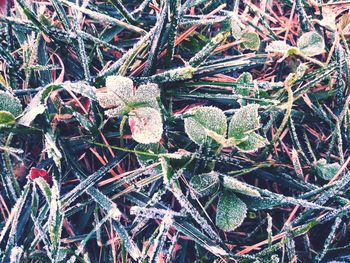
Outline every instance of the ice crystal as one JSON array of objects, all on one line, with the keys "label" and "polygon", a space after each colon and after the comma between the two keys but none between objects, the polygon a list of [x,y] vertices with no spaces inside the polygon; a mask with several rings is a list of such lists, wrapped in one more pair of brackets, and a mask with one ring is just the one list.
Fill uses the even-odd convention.
[{"label": "ice crystal", "polygon": [[188,113],[193,115],[185,119],[185,130],[190,139],[196,143],[196,144],[201,145],[205,143],[208,139],[208,135],[207,130],[214,132],[219,135],[225,135],[227,128],[227,122],[226,117],[222,110],[216,107],[198,107],[191,109]]},{"label": "ice crystal", "polygon": [[316,171],[318,176],[325,180],[331,180],[339,170],[341,167],[339,163],[328,163],[327,165],[327,161],[324,159],[322,158],[318,160],[316,164]]},{"label": "ice crystal", "polygon": [[260,197],[260,193],[256,190],[250,187],[249,185],[242,182],[238,180],[233,177],[227,176],[223,176],[223,185],[224,187],[233,191],[239,193],[250,196]]},{"label": "ice crystal", "polygon": [[225,191],[221,196],[219,200],[217,208],[216,221],[217,226],[224,231],[232,231],[242,224],[246,216],[247,211],[247,207],[245,203],[240,199],[231,191]]},{"label": "ice crystal", "polygon": [[322,36],[315,32],[307,32],[300,37],[297,42],[297,47],[299,48],[300,52],[307,56],[313,56],[321,54],[324,52],[325,46],[324,40]]},{"label": "ice crystal", "polygon": [[129,124],[132,134],[132,138],[136,141],[143,144],[156,143],[160,141],[162,136],[163,131],[163,127],[162,118],[160,112],[153,108],[147,107],[141,107],[143,108],[138,108],[130,112],[129,116]]}]

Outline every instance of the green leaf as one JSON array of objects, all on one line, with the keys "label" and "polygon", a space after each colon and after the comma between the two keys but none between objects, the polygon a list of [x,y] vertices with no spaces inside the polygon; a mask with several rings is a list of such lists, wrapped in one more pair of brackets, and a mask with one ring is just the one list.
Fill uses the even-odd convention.
[{"label": "green leaf", "polygon": [[224,231],[232,231],[242,224],[246,216],[247,212],[247,208],[246,204],[233,193],[230,191],[225,191],[220,198],[218,204],[217,208],[216,221],[217,226]]},{"label": "green leaf", "polygon": [[251,74],[249,72],[245,72],[241,74],[238,78],[236,82],[237,83],[241,83],[248,84],[252,82],[253,82],[253,78]]},{"label": "green leaf", "polygon": [[235,146],[238,148],[238,149],[244,152],[251,152],[255,151],[260,148],[264,147],[268,142],[265,138],[258,134],[254,133],[249,133],[251,134],[247,135],[246,139]]},{"label": "green leaf", "polygon": [[0,127],[3,126],[5,126],[10,125],[15,123],[15,117],[10,112],[3,110],[1,110],[0,113]]},{"label": "green leaf", "polygon": [[20,101],[16,98],[10,94],[4,91],[1,91],[0,89],[0,111],[6,111],[10,113],[15,117],[19,116],[22,112],[22,106]]},{"label": "green leaf", "polygon": [[57,146],[55,140],[54,135],[53,135],[49,132],[45,134],[45,147],[49,158],[52,158],[58,168],[59,167],[61,166],[62,153],[61,155],[60,149]]},{"label": "green leaf", "polygon": [[324,52],[325,46],[324,40],[322,36],[315,32],[309,32],[304,34],[299,38],[297,42],[297,46],[302,54],[303,54],[307,56],[313,56],[321,54]]},{"label": "green leaf", "polygon": [[[252,75],[248,72],[243,72],[238,78],[236,82],[236,83],[249,84],[253,82],[253,79]],[[233,93],[236,94],[238,94],[242,96],[249,96],[249,89],[245,87],[242,84],[242,87],[238,86],[234,89],[233,88]],[[246,101],[241,99],[239,99],[238,102],[242,105],[246,105]]]},{"label": "green leaf", "polygon": [[59,199],[59,190],[57,184],[58,183],[54,181],[54,182],[53,186],[51,190],[51,194],[50,211],[48,221],[49,234],[51,243],[51,258],[52,258],[54,262],[56,262],[58,257],[59,257],[59,248],[61,241],[62,228],[64,216],[64,211],[61,207],[61,203]]},{"label": "green leaf", "polygon": [[228,133],[228,138],[233,137],[238,140],[243,140],[247,135],[248,134],[254,131],[260,127],[260,121],[259,117],[258,112],[259,105],[255,104],[250,104],[239,109],[233,116],[229,124]]},{"label": "green leaf", "polygon": [[190,193],[200,198],[203,197],[208,196],[216,192],[219,188],[219,177],[217,173],[215,172],[210,172],[212,173],[207,173],[196,175],[194,175],[191,179],[190,184],[193,189],[194,190]]},{"label": "green leaf", "polygon": [[233,141],[233,144],[242,151],[254,151],[262,147],[267,143],[266,139],[254,132],[260,127],[260,119],[258,113],[258,109],[259,105],[255,104],[250,104],[241,108],[235,113],[230,122],[228,130],[228,136],[230,141]]},{"label": "green leaf", "polygon": [[196,107],[188,112],[189,114],[193,114],[193,116],[186,118],[184,122],[185,124],[185,131],[192,141],[199,145],[204,144],[208,139],[207,130],[214,132],[219,135],[225,135],[227,128],[227,122],[226,117],[223,111],[216,107]]},{"label": "green leaf", "polygon": [[341,167],[339,163],[329,163],[328,165],[326,160],[322,158],[323,159],[319,159],[316,164],[316,171],[318,176],[325,180],[331,180]]},{"label": "green leaf", "polygon": [[247,49],[254,50],[258,50],[260,45],[260,39],[258,34],[254,32],[246,32],[241,35],[241,40],[243,40],[243,46]]},{"label": "green leaf", "polygon": [[238,180],[233,177],[227,176],[223,176],[223,185],[224,187],[233,191],[239,193],[250,196],[260,197],[260,193],[256,190],[250,187],[249,185]]}]

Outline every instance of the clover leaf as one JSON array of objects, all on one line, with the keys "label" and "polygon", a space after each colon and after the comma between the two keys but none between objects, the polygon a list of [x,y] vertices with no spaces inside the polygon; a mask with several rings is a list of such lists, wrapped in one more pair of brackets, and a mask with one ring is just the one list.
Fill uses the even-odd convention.
[{"label": "clover leaf", "polygon": [[191,192],[193,196],[199,197],[199,198],[208,196],[216,192],[219,188],[219,177],[217,173],[215,172],[209,172],[211,173],[207,173],[196,175],[194,175],[191,179],[190,184],[193,190],[192,192]]},{"label": "clover leaf", "polygon": [[258,113],[258,109],[259,105],[255,104],[249,104],[251,105],[244,106],[237,111],[232,118],[229,124],[228,133],[229,140],[233,141],[233,143],[239,150],[248,152],[255,151],[259,148],[263,147],[267,143],[266,139],[255,132],[260,126],[260,119]]},{"label": "clover leaf", "polygon": [[0,125],[10,125],[14,123],[15,122],[15,118],[19,116],[22,112],[22,106],[20,101],[16,98],[10,94],[4,91],[0,91]]},{"label": "clover leaf", "polygon": [[226,117],[223,111],[216,107],[198,107],[191,109],[188,113],[193,115],[190,117],[186,118],[184,122],[185,124],[185,131],[192,141],[199,145],[201,145],[208,141],[209,141],[208,131],[215,133],[220,136],[225,136],[227,128],[227,122]]},{"label": "clover leaf", "polygon": [[143,144],[156,143],[160,141],[162,136],[163,130],[163,124],[161,115],[159,111],[153,108],[149,107],[140,107],[142,108],[137,108],[133,110],[129,113],[129,124],[132,134],[132,138],[136,141]]},{"label": "clover leaf", "polygon": [[128,113],[132,108],[136,107],[149,107],[158,109],[157,97],[159,97],[160,93],[159,89],[157,84],[151,83],[143,85],[140,85],[138,89],[134,92],[133,81],[129,78],[121,76],[109,76],[106,80],[106,84],[107,92],[99,92],[96,94],[98,102],[102,107],[106,109],[105,114],[109,117],[115,117],[122,114]]},{"label": "clover leaf", "polygon": [[231,191],[224,191],[219,200],[217,207],[216,224],[221,230],[226,231],[232,231],[242,224],[246,216],[247,212],[247,207],[245,203],[240,199]]},{"label": "clover leaf", "polygon": [[254,32],[251,32],[247,31],[249,32],[245,32],[241,35],[241,39],[243,42],[243,46],[247,49],[254,50],[258,50],[260,46],[260,39],[258,34]]},{"label": "clover leaf", "polygon": [[307,32],[300,37],[297,42],[297,46],[302,54],[303,54],[310,57],[317,55],[318,55],[324,52],[325,46],[324,40],[322,36],[315,32]]}]

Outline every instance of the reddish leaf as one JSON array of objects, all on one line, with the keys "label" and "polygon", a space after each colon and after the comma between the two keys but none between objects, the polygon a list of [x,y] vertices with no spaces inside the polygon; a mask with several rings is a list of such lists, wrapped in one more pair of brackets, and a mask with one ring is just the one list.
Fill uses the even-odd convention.
[{"label": "reddish leaf", "polygon": [[29,179],[33,181],[37,178],[41,177],[42,178],[49,184],[52,185],[52,176],[48,174],[48,172],[46,170],[33,167],[32,167],[29,173]]}]

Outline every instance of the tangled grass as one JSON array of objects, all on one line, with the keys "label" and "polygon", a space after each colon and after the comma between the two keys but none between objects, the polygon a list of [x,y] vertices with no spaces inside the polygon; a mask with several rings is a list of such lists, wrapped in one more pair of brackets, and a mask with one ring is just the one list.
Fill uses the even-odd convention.
[{"label": "tangled grass", "polygon": [[322,262],[350,262],[349,234],[350,138],[349,50],[350,18],[348,1],[332,1],[164,0],[125,1],[117,0],[85,1],[51,0],[47,1],[16,0],[7,2],[0,1],[0,152],[0,262]]}]

